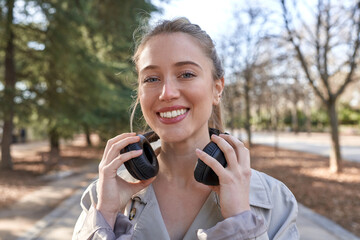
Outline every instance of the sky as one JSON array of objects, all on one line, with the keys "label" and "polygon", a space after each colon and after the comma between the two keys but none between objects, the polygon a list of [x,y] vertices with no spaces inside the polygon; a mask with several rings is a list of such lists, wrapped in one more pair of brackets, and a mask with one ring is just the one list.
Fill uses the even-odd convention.
[{"label": "sky", "polygon": [[[155,22],[161,19],[172,19],[178,17],[187,17],[191,22],[199,25],[202,29],[206,31],[215,42],[220,42],[222,37],[226,36],[226,32],[230,32],[235,21],[233,19],[233,11],[237,8],[243,8],[247,6],[249,2],[258,4],[268,9],[275,9],[273,10],[279,13],[277,14],[280,18],[280,22],[282,22],[281,14],[282,12],[279,4],[279,0],[267,0],[263,1],[259,0],[252,0],[248,1],[244,0],[150,0],[153,4],[163,9],[162,13],[153,15],[152,21]],[[306,22],[314,20],[311,11],[316,8],[316,1],[306,0],[292,2],[296,4],[296,8]],[[338,4],[343,4],[347,5],[351,4],[353,0],[343,0],[342,2],[338,2]],[[360,101],[360,94],[356,95],[353,100],[357,98],[357,105]]]},{"label": "sky", "polygon": [[[153,14],[153,21],[156,21],[160,19],[172,19],[178,17],[187,17],[191,22],[199,25],[204,30],[216,41],[225,35],[227,31],[231,30],[235,23],[233,16],[234,9],[243,9],[250,5],[260,6],[268,11],[277,12],[278,20],[275,20],[282,23],[282,18],[281,16],[282,12],[279,0],[210,0],[150,0],[154,5],[163,9],[163,12],[159,14]],[[314,1],[308,0],[298,0],[297,7],[305,19],[309,20],[312,16],[306,16],[310,12],[307,10],[315,8]]]},{"label": "sky", "polygon": [[223,34],[225,30],[227,25],[231,23],[231,18],[233,9],[236,5],[236,2],[240,2],[242,1],[228,0],[171,0],[169,4],[167,4],[160,0],[151,0],[155,5],[163,8],[163,14],[155,14],[153,17],[153,21],[156,21],[160,19],[172,19],[178,17],[186,17],[193,23],[197,24],[209,34],[212,38],[217,39]]}]

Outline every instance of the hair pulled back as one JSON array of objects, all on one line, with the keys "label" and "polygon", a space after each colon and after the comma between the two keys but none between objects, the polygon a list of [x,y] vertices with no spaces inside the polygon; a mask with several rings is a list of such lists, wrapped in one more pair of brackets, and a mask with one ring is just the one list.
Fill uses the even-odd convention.
[{"label": "hair pulled back", "polygon": [[[137,66],[141,52],[142,52],[147,42],[153,37],[162,34],[179,33],[183,33],[188,34],[196,39],[197,39],[205,54],[211,61],[213,65],[212,74],[214,80],[220,79],[224,77],[224,70],[220,59],[216,51],[214,43],[208,34],[197,25],[190,22],[187,18],[182,17],[171,20],[164,20],[158,23],[154,28],[142,27],[138,29],[135,33],[140,33],[140,35],[136,40],[135,52],[132,59],[138,72],[138,66]],[[221,104],[215,106],[214,104],[212,114],[209,120],[209,127],[218,129],[223,132],[223,124],[222,119]],[[137,97],[134,106],[131,116],[130,122],[131,126],[131,131],[133,130],[132,124],[134,117],[136,107],[139,102],[139,97]]]}]

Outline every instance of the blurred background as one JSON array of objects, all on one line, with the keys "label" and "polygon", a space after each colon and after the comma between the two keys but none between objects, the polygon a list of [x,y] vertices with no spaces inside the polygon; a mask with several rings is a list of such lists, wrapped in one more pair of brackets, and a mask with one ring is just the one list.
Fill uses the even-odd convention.
[{"label": "blurred background", "polygon": [[[197,0],[123,0],[119,1],[75,0],[0,0],[0,133],[1,149],[0,192],[3,196],[0,208],[8,208],[26,191],[33,191],[47,184],[38,177],[48,175],[54,171],[66,171],[100,161],[103,146],[109,138],[121,133],[130,131],[130,116],[137,79],[131,58],[134,48],[134,32],[139,26],[150,25],[160,20],[184,16],[204,29],[213,39],[224,64],[226,88],[223,100],[226,129],[247,143],[253,155],[254,167],[284,181],[288,185],[300,202],[331,219],[353,233],[360,235],[360,164],[360,69],[359,65],[360,29],[360,2],[353,0],[334,1],[326,0],[213,1]],[[135,131],[143,131],[143,121],[139,108],[136,113]],[[313,192],[324,191],[323,201],[313,197]],[[338,211],[328,211],[342,205]],[[18,178],[19,174],[24,177],[22,182]],[[302,183],[309,181],[306,189]],[[11,239],[8,231],[7,239]]]}]

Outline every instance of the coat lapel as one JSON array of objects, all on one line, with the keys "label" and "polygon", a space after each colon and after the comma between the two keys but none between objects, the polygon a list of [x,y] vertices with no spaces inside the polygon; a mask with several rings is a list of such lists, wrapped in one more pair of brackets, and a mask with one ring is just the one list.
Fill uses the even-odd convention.
[{"label": "coat lapel", "polygon": [[216,199],[217,197],[215,192],[211,192],[208,198],[200,210],[198,214],[188,230],[184,237],[184,240],[188,240],[197,239],[197,230],[200,229],[207,229],[212,227],[216,225],[215,224],[225,219],[221,216],[221,212]]},{"label": "coat lapel", "polygon": [[[134,225],[134,232],[133,239],[149,239],[170,240],[165,224],[163,220],[153,187],[151,185],[134,195],[133,199],[136,199],[133,205],[136,209],[136,213],[132,222]],[[207,229],[214,226],[223,219],[220,208],[219,199],[215,192],[211,192],[211,193],[188,230],[184,237],[184,240],[198,239],[196,234],[198,229]],[[273,206],[269,195],[265,188],[264,183],[259,174],[256,170],[252,170],[252,174],[250,184],[250,205],[253,207],[258,207],[267,209],[271,209]],[[129,216],[131,201],[127,205],[125,215]]]}]

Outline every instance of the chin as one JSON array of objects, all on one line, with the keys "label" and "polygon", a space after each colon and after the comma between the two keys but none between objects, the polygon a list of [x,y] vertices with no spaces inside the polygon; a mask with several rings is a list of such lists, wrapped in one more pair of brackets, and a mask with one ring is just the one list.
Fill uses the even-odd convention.
[{"label": "chin", "polygon": [[187,133],[184,129],[179,128],[177,129],[166,129],[168,130],[162,129],[156,132],[162,141],[172,143],[181,142],[190,137],[191,134]]}]

